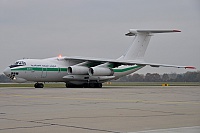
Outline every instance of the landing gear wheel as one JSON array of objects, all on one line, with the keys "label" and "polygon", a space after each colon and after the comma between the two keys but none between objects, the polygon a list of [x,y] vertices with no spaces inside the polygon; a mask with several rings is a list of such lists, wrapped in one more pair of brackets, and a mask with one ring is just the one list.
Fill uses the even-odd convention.
[{"label": "landing gear wheel", "polygon": [[88,87],[91,88],[102,88],[102,83],[89,83]]},{"label": "landing gear wheel", "polygon": [[69,84],[67,83],[65,84],[66,88],[69,88]]},{"label": "landing gear wheel", "polygon": [[97,86],[97,88],[102,88],[102,83],[98,83]]},{"label": "landing gear wheel", "polygon": [[102,83],[85,83],[81,85],[74,84],[70,83],[66,83],[66,88],[102,88]]},{"label": "landing gear wheel", "polygon": [[66,88],[82,88],[82,86],[80,85],[78,85],[70,83],[66,83]]},{"label": "landing gear wheel", "polygon": [[96,88],[96,84],[94,83],[90,83],[89,86],[89,88]]},{"label": "landing gear wheel", "polygon": [[44,86],[44,84],[42,83],[35,83],[34,86],[36,88],[43,88]]},{"label": "landing gear wheel", "polygon": [[83,84],[83,88],[89,88],[89,84],[88,83],[84,83],[86,84]]}]

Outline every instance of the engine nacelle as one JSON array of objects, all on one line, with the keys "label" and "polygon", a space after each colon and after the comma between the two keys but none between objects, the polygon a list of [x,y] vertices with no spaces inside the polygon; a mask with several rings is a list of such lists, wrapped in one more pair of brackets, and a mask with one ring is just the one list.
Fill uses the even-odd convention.
[{"label": "engine nacelle", "polygon": [[90,76],[112,76],[114,73],[112,69],[103,67],[93,67],[89,68],[89,71],[88,72]]},{"label": "engine nacelle", "polygon": [[67,68],[67,72],[68,74],[79,75],[83,75],[88,74],[88,72],[89,68],[84,66],[71,66]]}]

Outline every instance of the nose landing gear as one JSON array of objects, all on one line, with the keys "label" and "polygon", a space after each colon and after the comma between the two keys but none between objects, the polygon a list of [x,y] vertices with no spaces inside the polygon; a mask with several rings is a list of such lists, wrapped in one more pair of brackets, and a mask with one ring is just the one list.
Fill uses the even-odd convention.
[{"label": "nose landing gear", "polygon": [[44,86],[44,84],[42,83],[35,83],[34,86],[36,88],[43,88]]}]

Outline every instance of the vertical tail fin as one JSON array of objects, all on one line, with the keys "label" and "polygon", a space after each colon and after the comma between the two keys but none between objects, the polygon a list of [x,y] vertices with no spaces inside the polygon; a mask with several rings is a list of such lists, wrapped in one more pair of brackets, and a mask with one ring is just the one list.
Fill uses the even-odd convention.
[{"label": "vertical tail fin", "polygon": [[125,60],[143,60],[144,58],[145,53],[151,37],[154,33],[162,33],[177,32],[181,32],[178,30],[138,30],[130,29],[128,33],[124,35],[129,36],[135,36],[135,38],[133,42],[133,43],[125,54],[121,57],[118,59]]}]

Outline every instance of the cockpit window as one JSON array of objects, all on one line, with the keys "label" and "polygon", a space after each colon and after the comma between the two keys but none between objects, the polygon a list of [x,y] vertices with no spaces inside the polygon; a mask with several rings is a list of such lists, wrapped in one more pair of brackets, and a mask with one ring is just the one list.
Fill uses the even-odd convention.
[{"label": "cockpit window", "polygon": [[22,61],[17,61],[12,65],[9,67],[11,68],[19,66],[25,66],[26,64],[26,62]]},{"label": "cockpit window", "polygon": [[22,65],[23,66],[27,64],[23,61],[18,61],[13,64],[15,65]]}]

